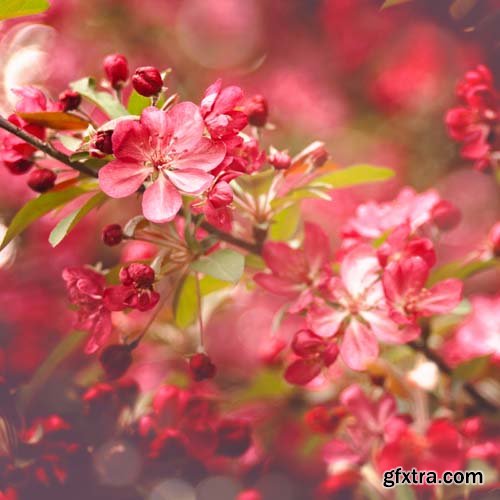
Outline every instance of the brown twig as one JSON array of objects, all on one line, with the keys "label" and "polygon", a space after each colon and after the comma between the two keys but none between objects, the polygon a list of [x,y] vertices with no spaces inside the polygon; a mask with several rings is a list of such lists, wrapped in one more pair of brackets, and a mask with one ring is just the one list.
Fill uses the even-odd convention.
[{"label": "brown twig", "polygon": [[[444,360],[434,351],[425,344],[425,343],[417,341],[410,341],[408,344],[412,349],[425,355],[428,359],[436,364],[441,372],[451,377],[452,375],[452,370]],[[491,402],[478,392],[476,388],[470,382],[466,382],[462,385],[466,393],[474,400],[478,407],[489,412],[496,412],[499,410],[494,403]]]}]

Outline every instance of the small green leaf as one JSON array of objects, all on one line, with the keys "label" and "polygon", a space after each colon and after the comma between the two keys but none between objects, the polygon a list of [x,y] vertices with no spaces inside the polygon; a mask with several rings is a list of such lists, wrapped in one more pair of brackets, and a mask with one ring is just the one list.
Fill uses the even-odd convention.
[{"label": "small green leaf", "polygon": [[250,193],[255,197],[266,194],[269,190],[275,177],[275,173],[274,169],[268,169],[260,172],[249,175],[250,174],[241,175],[234,182],[244,190],[245,192]]},{"label": "small green leaf", "polygon": [[81,94],[86,99],[93,103],[106,113],[111,119],[129,115],[129,113],[125,107],[111,94],[107,92],[97,90],[95,80],[91,78],[84,78],[74,82],[70,85],[73,90]]},{"label": "small green leaf", "polygon": [[[174,315],[176,324],[181,328],[185,328],[195,322],[198,314],[198,302],[196,290],[196,278],[190,274],[184,280],[180,286],[174,299]],[[209,276],[205,276],[200,279],[200,292],[203,297],[218,290],[225,288],[229,286],[228,282],[218,280]]]},{"label": "small green leaf", "polygon": [[367,164],[359,164],[337,170],[314,179],[309,185],[315,187],[326,186],[334,188],[343,188],[371,182],[378,182],[388,180],[394,176],[394,171],[390,168],[374,166]]},{"label": "small green leaf", "polygon": [[197,272],[200,272],[223,281],[236,282],[241,278],[244,270],[244,256],[236,251],[229,249],[223,249],[203,257],[191,263],[191,269]]},{"label": "small green leaf", "polygon": [[65,336],[54,349],[37,370],[28,384],[22,387],[18,394],[18,401],[19,405],[22,410],[26,409],[36,393],[47,381],[59,365],[75,351],[81,344],[87,335],[87,332],[75,331]]},{"label": "small green leaf", "polygon": [[17,213],[12,220],[0,246],[0,251],[15,237],[25,230],[31,224],[44,215],[87,192],[82,186],[72,186],[62,190],[56,190],[45,193],[27,202]]},{"label": "small green leaf", "polygon": [[49,236],[49,242],[54,247],[58,245],[74,228],[78,223],[81,220],[91,211],[95,208],[100,206],[107,200],[107,196],[100,191],[88,200],[79,208],[60,221],[59,222],[52,231]]},{"label": "small green leaf", "polygon": [[127,106],[129,114],[134,115],[140,115],[143,110],[147,107],[151,105],[151,100],[147,97],[141,95],[134,90],[133,90],[129,98]]},{"label": "small green leaf", "polygon": [[465,264],[461,261],[453,261],[438,268],[430,275],[428,282],[428,287],[442,280],[450,278],[457,278],[463,280],[482,271],[496,267],[500,267],[500,259],[495,258],[484,261],[473,261]]},{"label": "small green leaf", "polygon": [[269,230],[269,237],[275,241],[286,241],[291,239],[295,236],[300,220],[300,209],[299,204],[295,203],[274,215]]},{"label": "small green leaf", "polygon": [[27,123],[56,130],[85,130],[89,125],[88,121],[76,115],[59,111],[44,111],[42,112],[18,113],[19,116],[24,119]]},{"label": "small green leaf", "polygon": [[70,135],[65,134],[61,134],[57,136],[57,138],[62,145],[67,149],[72,152],[76,152],[78,149],[82,144],[82,139],[77,138]]},{"label": "small green leaf", "polygon": [[2,0],[0,6],[0,20],[10,19],[20,17],[36,14],[46,11],[50,5],[48,0]]},{"label": "small green leaf", "polygon": [[482,356],[459,364],[453,371],[453,377],[462,380],[472,380],[478,378],[485,373],[489,365],[490,360],[490,356]]}]

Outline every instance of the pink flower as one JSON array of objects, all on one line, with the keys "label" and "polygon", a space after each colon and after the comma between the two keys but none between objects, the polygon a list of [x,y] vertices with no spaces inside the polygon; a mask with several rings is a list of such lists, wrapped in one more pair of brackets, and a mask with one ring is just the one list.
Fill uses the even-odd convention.
[{"label": "pink flower", "polygon": [[143,215],[152,222],[163,223],[173,219],[181,207],[182,201],[180,192],[192,195],[197,195],[205,191],[213,181],[213,176],[207,172],[214,169],[225,157],[225,147],[223,143],[213,141],[203,137],[204,125],[199,109],[194,103],[182,102],[166,112],[150,107],[144,110],[139,121],[125,120],[118,123],[112,137],[113,149],[116,159],[104,166],[99,172],[99,180],[101,188],[105,193],[114,198],[126,197],[136,192],[145,180],[149,180],[142,201]]},{"label": "pink flower", "polygon": [[438,314],[448,313],[456,307],[461,299],[463,284],[457,279],[449,279],[439,282],[430,289],[424,288],[429,274],[429,266],[420,256],[413,256],[402,260],[391,262],[385,270],[383,277],[384,290],[391,312],[391,317],[399,324],[410,324],[418,328],[415,321],[420,317],[426,317]]},{"label": "pink flower", "polygon": [[111,313],[104,305],[103,300],[105,281],[104,276],[90,269],[81,267],[83,268],[65,268],[62,275],[68,291],[70,302],[78,306],[77,319],[76,327],[91,332],[91,337],[88,341],[85,348],[85,353],[90,354],[98,350],[105,342],[111,333],[112,326],[111,321]]},{"label": "pink flower", "polygon": [[312,299],[312,293],[328,276],[329,272],[326,267],[330,257],[330,247],[328,239],[324,232],[317,226],[311,223],[305,223],[305,231],[303,249],[294,249],[282,242],[265,242],[262,256],[271,273],[257,273],[253,278],[260,286],[273,293],[294,299],[289,308],[289,312],[298,312],[308,306]]},{"label": "pink flower", "polygon": [[308,312],[308,322],[312,330],[323,337],[337,336],[341,337],[340,354],[345,363],[354,370],[364,370],[368,364],[376,359],[379,351],[378,340],[393,344],[401,344],[418,337],[419,330],[409,325],[401,327],[391,319],[380,277],[380,266],[373,249],[366,245],[359,245],[348,252],[341,262],[340,277],[332,277],[323,288],[323,298],[317,298]]}]

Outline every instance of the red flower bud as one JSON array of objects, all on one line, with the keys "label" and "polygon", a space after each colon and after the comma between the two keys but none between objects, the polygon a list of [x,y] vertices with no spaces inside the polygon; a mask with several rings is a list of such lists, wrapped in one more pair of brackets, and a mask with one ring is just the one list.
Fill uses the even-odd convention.
[{"label": "red flower bud", "polygon": [[99,157],[103,155],[109,155],[113,153],[112,142],[112,137],[113,131],[109,130],[104,131],[99,131],[92,137],[89,148],[91,156],[95,156]]},{"label": "red flower bud", "polygon": [[208,199],[216,209],[224,207],[231,203],[233,199],[233,193],[231,188],[229,184],[224,181],[220,181],[211,189],[208,195]]},{"label": "red flower bud", "polygon": [[346,409],[340,406],[329,410],[323,406],[318,406],[311,409],[306,413],[305,418],[306,422],[313,432],[330,434],[334,432],[338,427],[347,413]]},{"label": "red flower bud", "polygon": [[122,284],[126,286],[130,286],[133,285],[139,288],[147,289],[152,287],[155,279],[155,272],[151,267],[145,264],[137,263],[133,263],[121,269],[119,273],[119,278]]},{"label": "red flower bud", "polygon": [[192,356],[189,360],[189,367],[192,375],[195,381],[201,381],[205,379],[210,379],[214,377],[216,373],[216,367],[207,355],[203,353],[199,353]]},{"label": "red flower bud", "polygon": [[66,90],[60,94],[58,99],[61,104],[63,112],[69,111],[77,109],[80,105],[82,100],[81,95],[77,92],[70,90]]},{"label": "red flower bud", "polygon": [[111,380],[119,378],[126,373],[132,362],[132,354],[129,346],[120,344],[115,344],[107,347],[103,350],[99,358],[99,360],[106,374],[107,378]]},{"label": "red flower bud", "polygon": [[159,70],[151,66],[145,66],[137,69],[132,77],[132,83],[134,88],[140,95],[148,97],[158,94],[161,90],[163,85],[163,80]]},{"label": "red flower bud", "polygon": [[46,192],[54,186],[57,176],[52,170],[44,168],[33,170],[30,174],[27,182],[29,187],[33,190],[40,193]]},{"label": "red flower bud", "polygon": [[227,419],[221,421],[217,429],[218,444],[216,453],[228,457],[238,457],[245,453],[251,445],[251,428],[247,421],[240,419]]},{"label": "red flower bud", "polygon": [[11,173],[15,175],[21,175],[27,172],[32,168],[33,164],[31,160],[20,158],[20,159],[13,161],[4,160],[4,164]]},{"label": "red flower bud", "polygon": [[275,150],[268,157],[269,163],[279,170],[284,170],[289,168],[291,164],[292,160],[290,156],[287,152]]},{"label": "red flower bud", "polygon": [[268,117],[268,107],[267,100],[261,95],[254,95],[245,107],[245,113],[247,114],[249,123],[254,126],[261,127],[265,125],[267,121]]},{"label": "red flower bud", "polygon": [[102,233],[102,239],[104,243],[109,246],[115,246],[119,244],[123,239],[123,232],[121,226],[118,224],[111,224],[104,227]]},{"label": "red flower bud", "polygon": [[461,219],[461,214],[457,207],[450,202],[445,200],[440,200],[432,209],[432,215],[434,222],[438,228],[445,231],[450,230],[457,226]]},{"label": "red flower bud", "polygon": [[117,89],[121,87],[124,82],[128,79],[129,74],[128,63],[127,59],[123,55],[119,54],[112,54],[107,56],[104,60],[103,64],[105,73],[113,88]]}]

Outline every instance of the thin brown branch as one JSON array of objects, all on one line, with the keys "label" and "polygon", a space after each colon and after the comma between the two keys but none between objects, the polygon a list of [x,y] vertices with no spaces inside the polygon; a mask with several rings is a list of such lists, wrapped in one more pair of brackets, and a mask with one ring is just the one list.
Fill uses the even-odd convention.
[{"label": "thin brown branch", "polygon": [[[407,343],[412,349],[425,355],[428,359],[436,364],[441,372],[451,377],[452,375],[452,369],[438,354],[422,342],[414,341]],[[478,391],[470,382],[466,382],[462,385],[465,391],[474,401],[478,407],[488,412],[498,412],[496,405],[488,400],[482,395]]]}]

